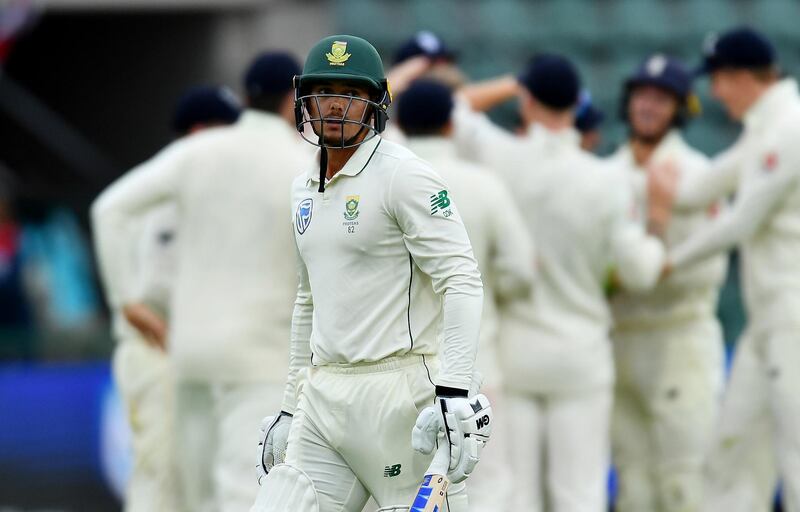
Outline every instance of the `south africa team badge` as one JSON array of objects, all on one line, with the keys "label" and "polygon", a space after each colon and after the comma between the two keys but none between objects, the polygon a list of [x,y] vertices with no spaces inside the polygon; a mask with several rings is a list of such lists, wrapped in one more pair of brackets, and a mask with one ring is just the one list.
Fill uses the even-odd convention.
[{"label": "south africa team badge", "polygon": [[359,195],[352,195],[346,197],[345,207],[344,218],[349,221],[357,219],[359,215],[358,207],[359,203],[360,197]]},{"label": "south africa team badge", "polygon": [[313,200],[310,198],[306,198],[300,202],[297,208],[295,221],[297,232],[301,235],[304,233],[310,224],[312,218],[313,208]]}]

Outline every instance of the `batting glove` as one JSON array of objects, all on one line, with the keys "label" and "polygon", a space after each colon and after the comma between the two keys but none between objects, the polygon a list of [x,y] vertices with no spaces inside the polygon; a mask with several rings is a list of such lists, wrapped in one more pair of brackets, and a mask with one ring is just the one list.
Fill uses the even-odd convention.
[{"label": "batting glove", "polygon": [[412,446],[419,452],[427,455],[433,452],[439,440],[449,443],[450,451],[450,462],[447,476],[452,483],[458,483],[466,479],[473,471],[479,460],[481,451],[491,435],[493,416],[491,406],[486,396],[479,394],[471,398],[464,396],[437,396],[434,406],[427,407],[419,415],[412,433]]},{"label": "batting glove", "polygon": [[274,416],[269,416],[263,419],[260,428],[261,433],[260,440],[258,447],[258,459],[256,467],[259,486],[274,465],[284,463],[289,432],[292,420],[292,415],[283,411]]}]

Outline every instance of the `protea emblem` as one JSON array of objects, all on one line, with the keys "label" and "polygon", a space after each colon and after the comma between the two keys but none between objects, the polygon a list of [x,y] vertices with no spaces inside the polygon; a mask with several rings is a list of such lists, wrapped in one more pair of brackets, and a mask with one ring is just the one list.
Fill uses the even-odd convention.
[{"label": "protea emblem", "polygon": [[350,58],[351,54],[347,53],[347,41],[334,41],[332,45],[330,53],[326,53],[326,56],[330,64],[330,65],[334,65],[343,66],[346,61]]},{"label": "protea emblem", "polygon": [[359,195],[352,195],[346,197],[345,209],[344,218],[349,221],[355,220],[359,215],[358,207],[359,203],[360,197]]}]

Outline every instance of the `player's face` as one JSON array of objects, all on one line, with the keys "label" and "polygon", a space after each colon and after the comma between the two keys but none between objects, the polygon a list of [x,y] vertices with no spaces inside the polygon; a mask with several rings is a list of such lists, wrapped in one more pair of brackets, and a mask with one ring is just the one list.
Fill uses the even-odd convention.
[{"label": "player's face", "polygon": [[674,117],[678,109],[678,99],[671,93],[658,87],[650,85],[643,85],[634,88],[631,92],[628,107],[628,113],[631,126],[634,136],[644,140],[658,141],[671,128]]},{"label": "player's face", "polygon": [[721,69],[711,73],[711,87],[712,93],[725,107],[731,117],[736,120],[741,120],[750,105],[749,96],[745,93],[749,87],[748,79],[752,77],[747,71],[732,69]]},{"label": "player's face", "polygon": [[369,91],[365,88],[354,84],[329,82],[317,84],[310,91],[310,95],[323,95],[315,99],[311,98],[306,104],[311,118],[320,118],[324,121],[311,123],[316,134],[324,134],[324,142],[335,146],[344,141],[350,141],[360,135],[365,136],[362,132],[364,128],[360,123],[367,123],[369,119],[371,106],[365,100],[370,100]]}]

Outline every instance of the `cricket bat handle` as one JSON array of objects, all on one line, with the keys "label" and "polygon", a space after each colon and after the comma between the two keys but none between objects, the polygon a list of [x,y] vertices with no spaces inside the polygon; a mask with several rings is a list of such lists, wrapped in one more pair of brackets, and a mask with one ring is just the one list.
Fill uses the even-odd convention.
[{"label": "cricket bat handle", "polygon": [[439,446],[420,486],[410,508],[410,512],[442,512],[448,489],[450,483],[446,475],[449,466],[450,454],[450,448],[448,440],[442,436],[439,441]]}]

